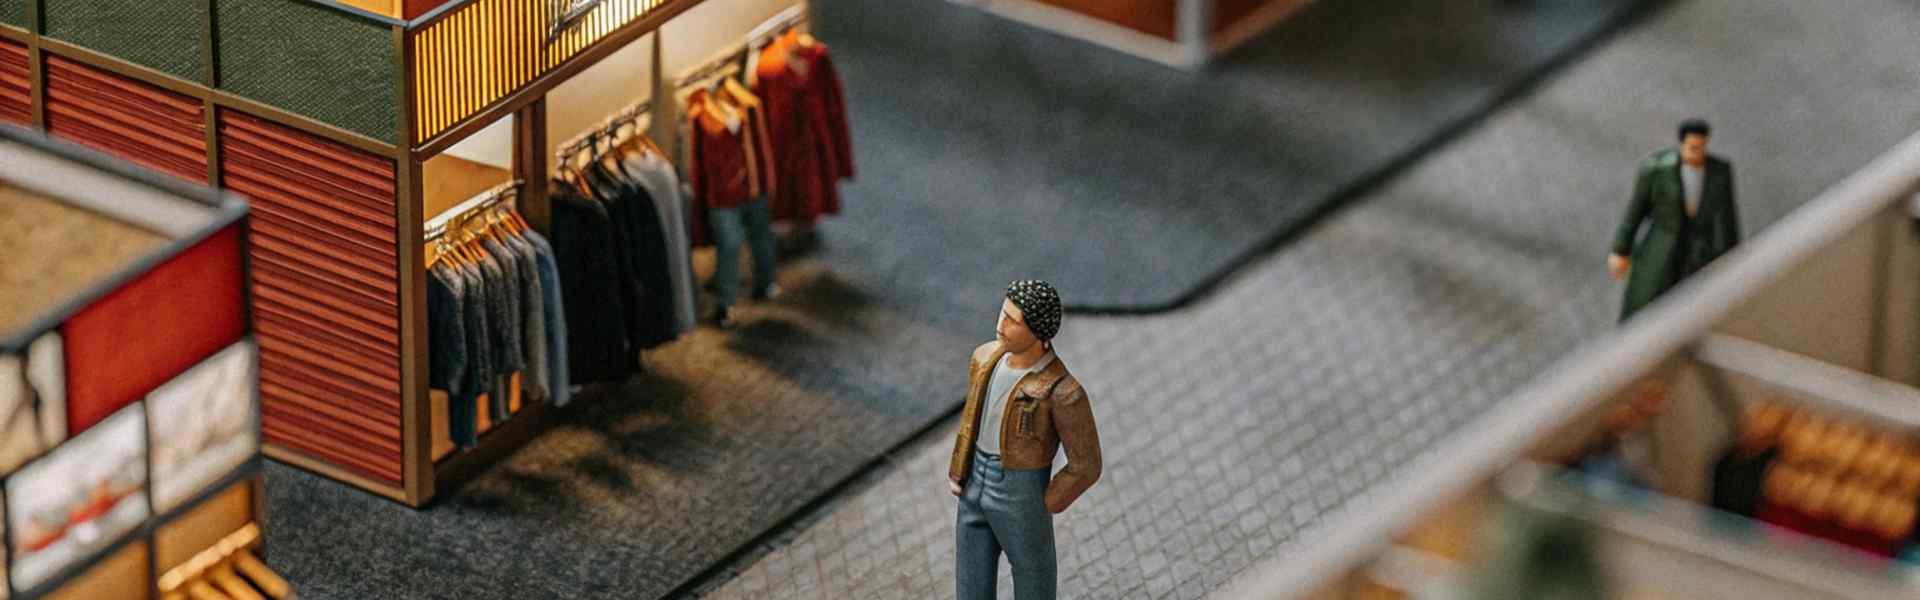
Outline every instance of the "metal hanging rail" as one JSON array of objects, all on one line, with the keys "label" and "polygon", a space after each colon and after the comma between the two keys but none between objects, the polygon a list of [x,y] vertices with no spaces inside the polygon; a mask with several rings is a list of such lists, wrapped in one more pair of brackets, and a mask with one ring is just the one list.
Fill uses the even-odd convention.
[{"label": "metal hanging rail", "polygon": [[519,189],[523,182],[517,179],[499,185],[472,197],[442,212],[425,223],[423,237],[428,242],[443,236],[449,229],[449,224],[459,221],[461,217],[517,199]]},{"label": "metal hanging rail", "polygon": [[748,53],[758,50],[774,38],[791,28],[808,23],[808,5],[802,2],[780,12],[750,30],[741,43],[731,46],[716,53],[696,66],[684,71],[676,79],[675,89],[683,89],[701,81],[722,74],[729,68],[740,69]]}]

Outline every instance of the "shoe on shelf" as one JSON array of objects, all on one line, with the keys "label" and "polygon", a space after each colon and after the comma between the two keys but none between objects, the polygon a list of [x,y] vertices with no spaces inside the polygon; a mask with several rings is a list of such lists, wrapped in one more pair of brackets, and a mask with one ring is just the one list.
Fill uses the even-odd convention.
[{"label": "shoe on shelf", "polygon": [[728,308],[722,307],[715,309],[709,318],[709,322],[719,329],[731,329],[735,323],[730,316]]},{"label": "shoe on shelf", "polygon": [[764,287],[756,288],[751,297],[757,301],[764,301],[773,299],[779,297],[783,291],[781,287],[777,284],[771,284]]}]

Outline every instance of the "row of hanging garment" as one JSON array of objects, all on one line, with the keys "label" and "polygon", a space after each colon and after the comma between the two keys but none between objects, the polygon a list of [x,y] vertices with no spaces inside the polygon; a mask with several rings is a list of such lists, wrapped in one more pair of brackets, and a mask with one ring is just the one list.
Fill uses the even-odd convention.
[{"label": "row of hanging garment", "polygon": [[840,213],[839,181],[854,178],[854,166],[844,92],[827,46],[790,24],[757,51],[748,46],[746,75],[751,89],[765,104],[776,180],[769,204],[775,220],[811,224],[821,216]]},{"label": "row of hanging garment", "polygon": [[711,226],[700,219],[713,210],[726,210],[764,198],[771,221],[807,226],[840,210],[839,182],[855,176],[844,94],[827,46],[789,24],[767,40],[749,40],[737,57],[745,66],[735,64],[735,57],[728,57],[681,80],[685,106],[682,134],[687,141],[686,170],[692,188],[695,219],[693,236],[696,246],[712,245]]},{"label": "row of hanging garment", "polygon": [[429,387],[448,392],[448,433],[453,444],[466,449],[476,444],[483,403],[488,422],[499,423],[510,417],[516,388],[523,399],[544,400],[564,406],[570,398],[570,323],[573,294],[564,294],[556,246],[531,228],[512,206],[513,190],[508,188],[474,208],[453,216],[442,231],[428,233],[431,240],[427,282],[429,346]]},{"label": "row of hanging garment", "polygon": [[638,131],[643,112],[616,120],[562,150],[557,174],[551,182],[552,227],[562,286],[568,290],[568,314],[575,319],[569,344],[574,383],[621,382],[640,367],[640,352],[671,341],[694,327],[694,285],[689,254],[688,225],[679,179],[669,158]]}]

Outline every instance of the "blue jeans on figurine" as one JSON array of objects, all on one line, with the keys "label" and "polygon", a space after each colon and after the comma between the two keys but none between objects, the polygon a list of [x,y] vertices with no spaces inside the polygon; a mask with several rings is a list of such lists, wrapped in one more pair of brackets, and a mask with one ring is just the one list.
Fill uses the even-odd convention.
[{"label": "blue jeans on figurine", "polygon": [[1044,495],[1049,482],[1050,469],[1004,469],[999,457],[975,450],[970,474],[959,499],[956,523],[956,579],[959,600],[995,600],[997,590],[997,569],[1000,555],[1004,552],[1011,564],[1016,598],[1020,600],[1053,600],[1056,596],[1057,570],[1052,516],[1045,507]]},{"label": "blue jeans on figurine", "polygon": [[733,208],[709,210],[709,218],[715,239],[716,255],[715,285],[717,316],[723,318],[738,296],[741,247],[744,241],[751,254],[755,287],[754,294],[755,298],[766,297],[775,279],[775,250],[768,201],[764,198],[757,198]]}]

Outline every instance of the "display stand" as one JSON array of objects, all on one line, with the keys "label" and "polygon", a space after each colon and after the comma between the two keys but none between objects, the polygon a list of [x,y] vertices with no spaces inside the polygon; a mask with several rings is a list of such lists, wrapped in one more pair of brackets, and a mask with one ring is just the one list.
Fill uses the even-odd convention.
[{"label": "display stand", "polygon": [[[1571,515],[1597,528],[1602,558],[1623,587],[1699,594],[1700,597],[1908,597],[1920,592],[1912,572],[1914,498],[1920,497],[1920,224],[1908,202],[1920,190],[1920,134],[1904,142],[1729,253],[1617,330],[1579,350],[1434,449],[1373,497],[1381,499],[1330,519],[1314,546],[1288,556],[1286,561],[1255,565],[1229,591],[1266,597],[1407,597],[1421,592],[1419,582],[1457,581],[1485,558],[1458,540],[1473,536],[1436,536],[1435,530],[1484,530],[1503,496],[1506,504]],[[1653,380],[1665,384],[1665,405],[1643,430],[1652,451],[1645,466],[1650,490],[1620,493],[1620,483],[1583,488],[1615,490],[1575,504],[1533,466],[1511,477],[1501,493],[1499,473],[1526,460],[1562,462],[1583,454],[1608,434],[1609,413],[1643,401]],[[1740,514],[1706,508],[1722,465],[1757,464],[1764,482]],[[1512,477],[1535,483],[1514,487]]]},{"label": "display stand", "polygon": [[1186,69],[1198,69],[1270,29],[1310,3],[1306,0],[976,0],[969,2],[1002,17],[1154,61]]},{"label": "display stand", "polygon": [[247,313],[245,237],[247,209],[243,201],[13,126],[0,126],[0,281],[7,282],[0,321],[0,412],[7,424],[0,435],[0,525],[6,560],[0,564],[0,598],[163,598],[201,586],[282,599],[291,595],[290,586],[258,561],[264,500],[259,466],[260,428],[258,356]]}]

